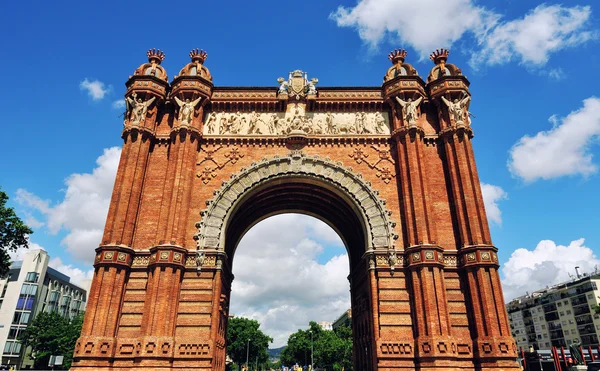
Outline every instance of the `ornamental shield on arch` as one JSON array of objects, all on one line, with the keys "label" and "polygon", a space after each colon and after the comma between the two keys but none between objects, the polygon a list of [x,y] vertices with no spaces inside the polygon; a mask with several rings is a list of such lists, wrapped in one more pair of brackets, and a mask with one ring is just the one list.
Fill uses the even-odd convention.
[{"label": "ornamental shield on arch", "polygon": [[291,73],[290,84],[289,83],[290,91],[291,95],[295,95],[297,97],[304,96],[306,89],[306,79],[304,75],[303,77],[303,72],[299,70],[296,70]]}]

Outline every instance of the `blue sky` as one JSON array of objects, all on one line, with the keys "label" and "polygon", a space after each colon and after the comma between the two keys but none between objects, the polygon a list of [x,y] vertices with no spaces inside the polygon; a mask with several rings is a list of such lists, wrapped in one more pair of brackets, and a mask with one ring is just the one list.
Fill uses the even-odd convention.
[{"label": "blue sky", "polygon": [[[450,62],[459,66],[471,82],[474,142],[479,173],[487,198],[493,241],[500,251],[504,281],[511,296],[569,277],[565,273],[577,264],[589,270],[599,263],[600,239],[598,155],[600,151],[600,91],[595,81],[600,60],[600,7],[592,0],[553,2],[448,0],[444,1],[372,0],[294,2],[272,1],[248,2],[61,2],[8,2],[0,13],[0,31],[3,35],[3,88],[0,93],[3,139],[0,184],[21,216],[35,226],[31,241],[61,259],[53,263],[67,272],[89,277],[91,250],[103,226],[112,178],[119,152],[122,108],[118,108],[127,78],[144,61],[147,48],[161,48],[167,56],[163,64],[171,79],[189,60],[189,50],[200,47],[210,54],[206,62],[217,86],[276,86],[276,78],[296,68],[319,78],[319,86],[379,86],[388,67],[387,53],[398,46],[408,49],[408,59],[425,79],[433,63],[426,57],[433,48],[448,47],[451,51]],[[344,251],[331,246],[313,257],[323,265]],[[326,247],[336,244],[311,234],[310,239]]]}]

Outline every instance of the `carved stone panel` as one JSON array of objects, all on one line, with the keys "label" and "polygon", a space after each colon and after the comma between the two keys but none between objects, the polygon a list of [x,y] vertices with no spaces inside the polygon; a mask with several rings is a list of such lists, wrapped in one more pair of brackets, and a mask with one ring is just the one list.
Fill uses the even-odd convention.
[{"label": "carved stone panel", "polygon": [[356,112],[352,113],[342,112],[307,112],[300,106],[285,112],[270,113],[260,112],[210,112],[205,116],[204,135],[212,135],[231,136],[244,135],[259,136],[263,135],[274,136],[286,135],[296,131],[314,135],[390,135],[389,116],[387,112]]}]

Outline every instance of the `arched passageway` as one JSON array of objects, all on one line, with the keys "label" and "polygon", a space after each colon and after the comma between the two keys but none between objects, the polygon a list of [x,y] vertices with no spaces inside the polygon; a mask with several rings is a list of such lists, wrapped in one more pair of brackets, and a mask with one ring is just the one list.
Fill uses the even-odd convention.
[{"label": "arched passageway", "polygon": [[[222,271],[218,273],[219,279],[218,295],[228,308],[233,277],[231,270],[237,246],[244,234],[256,223],[269,216],[287,212],[303,213],[314,216],[326,222],[340,235],[347,249],[350,263],[350,275],[351,307],[353,312],[354,360],[356,370],[371,370],[376,357],[377,319],[377,291],[373,292],[375,260],[376,254],[386,259],[394,249],[393,223],[389,219],[384,205],[367,183],[341,166],[324,159],[291,154],[291,156],[264,160],[236,175],[219,190],[202,213],[202,219],[198,224],[199,231],[197,237],[199,253],[204,261],[214,256],[215,261],[220,261]],[[228,317],[224,310],[220,316],[216,334],[224,343]],[[225,348],[218,356],[225,358]]]}]

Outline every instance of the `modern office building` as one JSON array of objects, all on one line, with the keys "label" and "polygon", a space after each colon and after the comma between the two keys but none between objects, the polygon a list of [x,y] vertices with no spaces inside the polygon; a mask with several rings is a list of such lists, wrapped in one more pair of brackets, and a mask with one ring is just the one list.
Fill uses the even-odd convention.
[{"label": "modern office building", "polygon": [[351,327],[352,312],[351,309],[348,309],[339,317],[332,323],[332,328],[334,331],[337,327],[342,326],[346,326]]},{"label": "modern office building", "polygon": [[9,275],[0,279],[0,348],[2,352],[0,365],[16,365],[20,370],[33,367],[33,361],[29,358],[30,349],[23,349],[21,343],[17,340],[19,335],[37,314],[43,311],[49,312],[57,311],[62,315],[71,319],[84,311],[87,294],[85,290],[71,283],[69,277],[48,266],[49,258],[48,254],[42,250],[31,250],[26,253],[22,261],[16,261],[11,266]]},{"label": "modern office building", "polygon": [[596,273],[591,275],[585,274],[570,282],[564,283],[517,298],[507,304],[507,308],[511,330],[518,347],[526,349],[532,346],[536,349],[549,349],[553,346],[562,346],[566,347],[574,343],[581,343],[583,347],[591,346],[595,347],[599,346],[600,328],[600,316],[594,309],[600,302],[600,274]]}]

